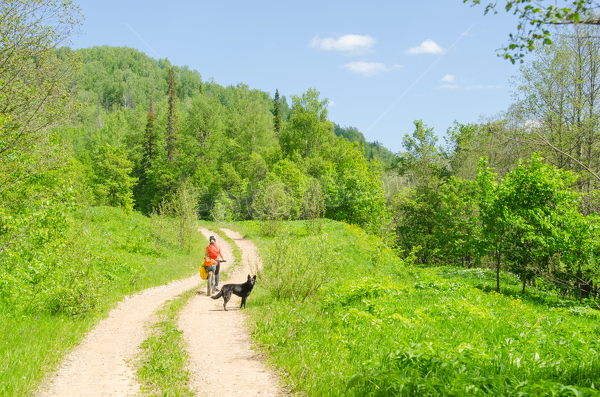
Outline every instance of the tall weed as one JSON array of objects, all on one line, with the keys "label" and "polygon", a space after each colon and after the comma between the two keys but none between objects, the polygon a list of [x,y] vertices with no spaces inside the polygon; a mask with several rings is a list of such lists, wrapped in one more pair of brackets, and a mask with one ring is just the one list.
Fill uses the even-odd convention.
[{"label": "tall weed", "polygon": [[177,189],[174,195],[169,199],[161,202],[157,211],[153,212],[151,216],[156,233],[158,247],[163,242],[168,242],[175,239],[180,248],[191,252],[194,237],[197,233],[198,209],[198,194],[191,182],[185,180]]},{"label": "tall weed", "polygon": [[261,251],[261,257],[263,258],[264,276],[266,288],[276,299],[291,299],[296,302],[303,302],[308,298],[314,295],[324,283],[328,282],[331,277],[340,269],[341,261],[340,255],[334,248],[335,244],[331,238],[325,233],[319,236],[311,236],[301,239],[284,232],[274,240],[273,244]]}]

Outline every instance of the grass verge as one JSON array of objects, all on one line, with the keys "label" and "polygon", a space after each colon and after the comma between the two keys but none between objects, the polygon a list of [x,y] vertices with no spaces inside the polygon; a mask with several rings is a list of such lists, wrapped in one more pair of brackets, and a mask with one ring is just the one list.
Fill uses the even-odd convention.
[{"label": "grass verge", "polygon": [[138,363],[137,376],[140,383],[143,396],[159,396],[186,397],[195,395],[189,386],[190,375],[187,369],[189,357],[185,349],[185,342],[180,331],[177,326],[177,320],[179,312],[196,293],[197,287],[178,296],[172,301],[167,301],[157,313],[159,320],[151,327],[151,334],[141,345],[142,350]]}]

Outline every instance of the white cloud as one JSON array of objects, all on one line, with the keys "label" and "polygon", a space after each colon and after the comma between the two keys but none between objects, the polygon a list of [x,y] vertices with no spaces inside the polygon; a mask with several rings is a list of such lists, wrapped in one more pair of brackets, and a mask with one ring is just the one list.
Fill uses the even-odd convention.
[{"label": "white cloud", "polygon": [[436,54],[443,53],[445,50],[432,40],[428,39],[420,44],[422,45],[407,49],[405,53],[412,54],[420,54],[424,53],[431,54]]},{"label": "white cloud", "polygon": [[368,77],[396,69],[400,69],[403,67],[401,65],[395,64],[391,66],[387,66],[383,63],[369,62],[351,62],[342,66],[353,73],[361,74]]},{"label": "white cloud", "polygon": [[331,106],[335,106],[335,102],[330,100],[328,103],[328,106],[333,107]]},{"label": "white cloud", "polygon": [[457,76],[453,75],[448,74],[446,75],[439,81],[451,83],[455,81],[456,77]]},{"label": "white cloud", "polygon": [[310,41],[309,46],[320,50],[333,51],[338,51],[354,53],[361,53],[365,52],[375,45],[376,40],[370,36],[366,35],[365,36],[349,34],[336,39],[332,38],[321,38],[317,35]]},{"label": "white cloud", "polygon": [[533,120],[526,120],[524,124],[525,129],[530,131],[535,129],[539,129],[543,127],[543,125],[539,120],[535,119]]},{"label": "white cloud", "polygon": [[485,85],[475,85],[461,86],[457,84],[444,84],[446,85],[441,85],[435,88],[440,89],[449,89],[470,90],[492,89],[500,89],[504,88],[503,86]]}]

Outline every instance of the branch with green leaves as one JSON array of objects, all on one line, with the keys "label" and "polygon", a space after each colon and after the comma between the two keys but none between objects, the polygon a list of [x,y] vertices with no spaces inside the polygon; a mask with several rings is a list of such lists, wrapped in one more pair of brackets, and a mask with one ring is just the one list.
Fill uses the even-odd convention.
[{"label": "branch with green leaves", "polygon": [[[517,28],[517,33],[509,35],[511,44],[500,49],[503,53],[497,55],[509,60],[514,64],[518,61],[522,62],[526,54],[534,50],[536,46],[552,44],[550,26],[577,25],[600,25],[600,16],[597,12],[600,8],[600,3],[593,0],[566,0],[562,6],[543,1],[523,0],[507,0],[503,7],[498,5],[498,1],[488,4],[485,8],[485,14],[491,13],[497,14],[502,7],[507,12],[511,12],[518,17],[519,21]],[[463,0],[463,3],[472,3],[473,6],[481,4],[481,0]]]}]

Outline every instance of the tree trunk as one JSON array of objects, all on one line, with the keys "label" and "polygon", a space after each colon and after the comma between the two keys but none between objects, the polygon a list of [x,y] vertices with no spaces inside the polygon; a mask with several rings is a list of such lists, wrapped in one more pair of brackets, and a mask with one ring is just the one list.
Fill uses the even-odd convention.
[{"label": "tree trunk", "polygon": [[579,298],[579,302],[581,305],[582,301],[582,281],[581,283],[582,278],[581,267],[581,263],[579,263],[578,266],[577,280],[578,284]]},{"label": "tree trunk", "polygon": [[496,267],[496,274],[497,290],[498,294],[500,291],[500,276],[499,278],[500,270],[500,254],[499,250],[497,250],[496,255],[497,262]]}]

